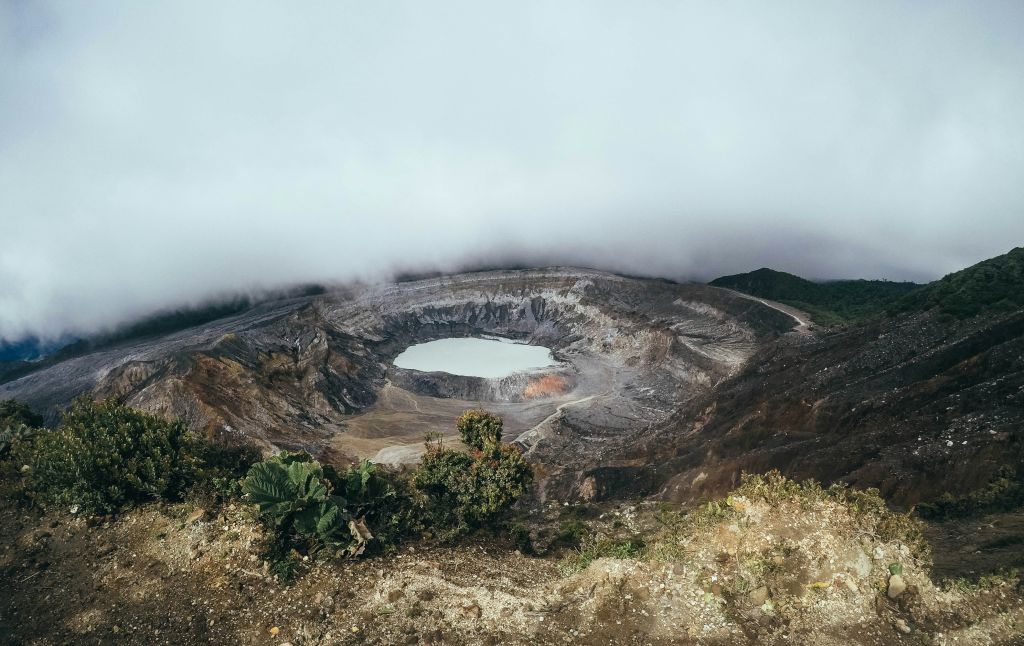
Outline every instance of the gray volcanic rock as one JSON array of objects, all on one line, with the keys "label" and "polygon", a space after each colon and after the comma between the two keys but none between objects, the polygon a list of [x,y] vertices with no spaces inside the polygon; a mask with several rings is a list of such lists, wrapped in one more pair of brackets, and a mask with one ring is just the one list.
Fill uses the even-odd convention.
[{"label": "gray volcanic rock", "polygon": [[[450,432],[451,418],[442,397],[493,403],[534,460],[550,465],[544,480],[564,491],[579,487],[581,468],[599,464],[607,438],[625,439],[666,420],[683,405],[736,373],[756,350],[797,323],[793,316],[742,295],[704,285],[635,279],[587,270],[553,268],[541,270],[480,272],[404,283],[337,290],[326,294],[263,303],[239,314],[155,338],[132,340],[57,363],[0,386],[0,398],[19,398],[55,419],[56,411],[80,393],[116,398],[139,408],[182,417],[194,428],[208,434],[241,433],[271,448],[305,448],[332,460],[369,456],[383,447],[418,444],[425,428],[415,422],[436,406],[436,423]],[[441,338],[476,335],[501,336],[550,347],[563,364],[558,370],[516,374],[499,384],[485,384],[393,368],[392,359],[412,344]],[[409,401],[405,413],[383,404]]]},{"label": "gray volcanic rock", "polygon": [[1002,467],[1024,474],[1024,320],[1024,310],[1007,315],[985,316],[956,321],[928,312],[876,321],[862,326],[814,336],[788,336],[764,347],[736,377],[727,380],[710,393],[685,404],[668,422],[631,439],[616,456],[614,464],[647,464],[645,490],[671,500],[700,500],[731,489],[743,471],[757,473],[776,467],[794,479],[812,478],[825,483],[840,481],[862,488],[877,487],[888,501],[905,507],[951,494],[957,496],[985,489]]}]

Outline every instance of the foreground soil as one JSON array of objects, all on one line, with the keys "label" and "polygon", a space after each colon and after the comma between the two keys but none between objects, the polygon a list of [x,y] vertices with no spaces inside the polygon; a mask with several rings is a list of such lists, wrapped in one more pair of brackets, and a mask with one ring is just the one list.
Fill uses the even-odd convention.
[{"label": "foreground soil", "polygon": [[[604,558],[616,550],[551,551],[548,557],[525,556],[499,538],[480,538],[455,546],[407,545],[389,556],[325,563],[308,562],[292,586],[277,581],[259,555],[263,534],[249,507],[236,503],[211,514],[190,504],[145,506],[113,519],[46,516],[7,504],[0,512],[0,642],[16,644],[644,644],[1024,644],[1024,603],[1019,581],[1012,577],[962,579],[936,586],[928,559],[911,545],[882,538],[879,529],[849,509],[829,501],[794,501],[777,504],[734,498],[722,512],[695,520],[654,505],[584,508],[553,504],[523,516],[533,527],[586,527],[609,544],[628,536],[651,536],[641,558]],[[906,590],[894,600],[888,595],[890,564],[901,563]],[[964,550],[962,525],[941,540],[950,553]],[[956,558],[940,560],[948,570]]]}]

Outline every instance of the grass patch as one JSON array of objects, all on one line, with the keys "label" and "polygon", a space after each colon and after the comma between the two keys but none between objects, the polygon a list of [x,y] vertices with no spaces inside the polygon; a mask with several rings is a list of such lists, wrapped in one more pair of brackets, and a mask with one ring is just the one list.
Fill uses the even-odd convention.
[{"label": "grass patch", "polygon": [[626,540],[618,540],[605,538],[594,540],[583,545],[572,553],[563,558],[559,565],[560,571],[565,575],[573,574],[587,568],[594,561],[602,558],[623,559],[635,559],[642,558],[645,552],[646,544],[642,538],[636,537]]}]

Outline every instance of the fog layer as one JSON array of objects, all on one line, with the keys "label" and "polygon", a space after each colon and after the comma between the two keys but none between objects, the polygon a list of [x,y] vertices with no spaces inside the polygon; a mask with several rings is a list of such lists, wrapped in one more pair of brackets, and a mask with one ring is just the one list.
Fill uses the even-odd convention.
[{"label": "fog layer", "polygon": [[298,283],[385,279],[398,271],[451,270],[474,264],[575,264],[639,274],[701,279],[768,266],[816,278],[851,277],[928,280],[1024,242],[1024,38],[1024,5],[1016,2],[645,2],[473,2],[215,2],[0,2],[0,339],[98,331],[153,311],[229,293]]}]

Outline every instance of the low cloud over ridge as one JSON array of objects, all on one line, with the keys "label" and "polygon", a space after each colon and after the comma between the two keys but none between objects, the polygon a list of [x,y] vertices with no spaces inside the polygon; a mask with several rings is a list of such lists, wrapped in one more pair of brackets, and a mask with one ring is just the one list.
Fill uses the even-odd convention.
[{"label": "low cloud over ridge", "polygon": [[228,293],[297,283],[384,279],[396,271],[452,270],[470,264],[576,264],[640,274],[705,279],[767,265],[816,278],[849,276],[928,280],[1024,242],[1024,77],[1024,42],[1018,37],[1024,6],[999,2],[788,3],[481,3],[105,3],[8,2],[0,10],[0,338],[94,332],[150,312]]}]

